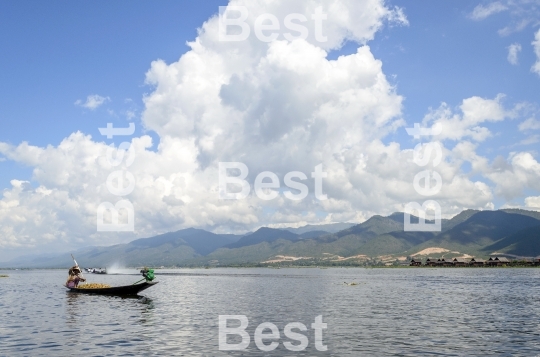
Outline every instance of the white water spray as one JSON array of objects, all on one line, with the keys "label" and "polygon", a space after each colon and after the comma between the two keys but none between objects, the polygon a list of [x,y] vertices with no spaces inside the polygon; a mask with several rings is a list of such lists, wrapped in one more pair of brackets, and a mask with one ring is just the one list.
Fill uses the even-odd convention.
[{"label": "white water spray", "polygon": [[124,266],[119,263],[113,263],[111,266],[106,268],[108,274],[131,274],[138,273],[138,270],[137,270],[133,268],[128,268]]}]

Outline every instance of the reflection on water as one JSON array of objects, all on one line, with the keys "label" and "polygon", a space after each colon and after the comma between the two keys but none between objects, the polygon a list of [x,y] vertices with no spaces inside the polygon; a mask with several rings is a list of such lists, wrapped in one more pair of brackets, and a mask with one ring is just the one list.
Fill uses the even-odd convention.
[{"label": "reflection on water", "polygon": [[[540,354],[540,282],[540,269],[228,269],[157,271],[159,284],[134,298],[124,298],[71,293],[61,286],[65,279],[65,271],[28,271],[10,272],[10,278],[0,280],[0,356],[67,356],[71,355],[152,356],[259,356],[268,355],[283,356],[415,356],[420,354],[450,356],[495,355],[528,356]],[[244,315],[250,320],[247,329],[252,342],[244,353],[218,351],[218,315]],[[278,349],[268,354],[259,351],[253,341],[255,328],[262,322],[271,322],[280,328],[282,338]],[[283,348],[283,327],[290,322],[300,322],[307,326],[308,348],[303,352],[292,353]],[[318,352],[314,347],[313,331],[309,328],[317,315],[322,315],[329,328],[324,331],[324,344],[328,346],[328,352]],[[90,281],[119,286],[134,283],[138,276],[90,276]],[[348,286],[344,281],[359,283]]]},{"label": "reflection on water", "polygon": [[139,311],[140,313],[139,323],[145,324],[147,320],[146,316],[154,307],[153,301],[150,297],[140,296],[119,297],[111,296],[101,296],[82,294],[70,292],[66,292],[65,296],[66,302],[66,322],[68,325],[73,324],[73,329],[82,322],[86,323],[84,310],[92,311],[101,307],[106,306],[105,310],[116,307],[124,311],[131,306],[134,311]]}]

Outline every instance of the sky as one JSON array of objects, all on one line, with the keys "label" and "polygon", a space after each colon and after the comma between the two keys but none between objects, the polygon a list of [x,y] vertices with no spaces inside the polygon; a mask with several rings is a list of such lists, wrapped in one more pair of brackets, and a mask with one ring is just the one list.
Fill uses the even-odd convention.
[{"label": "sky", "polygon": [[[447,219],[465,209],[540,208],[540,1],[333,1],[184,1],[87,3],[22,1],[0,3],[0,186],[0,261],[21,255],[72,250],[85,246],[115,244],[192,226],[216,232],[242,233],[264,226],[280,227],[335,222],[361,222],[376,214],[386,215],[402,210],[410,202],[436,201]],[[223,199],[219,166],[227,161],[245,164],[250,192],[245,198]],[[121,209],[119,223],[135,223],[124,231],[100,229],[98,212],[103,202],[115,204],[122,199],[133,206],[133,220]],[[225,41],[222,35],[238,34],[239,26],[223,30],[224,21],[240,16],[239,7],[245,8],[249,35],[240,41]],[[269,25],[263,14],[275,15],[280,30],[261,30],[261,34],[277,33],[276,40],[268,41],[257,34],[257,24]],[[255,190],[258,173],[274,172],[280,188]],[[419,193],[414,178],[427,169],[441,179],[428,180],[435,189]],[[109,124],[119,128],[134,125],[135,131],[129,135],[108,138],[99,132]],[[406,132],[415,125],[442,128],[439,134],[415,138]],[[117,164],[106,156],[125,141],[130,150]],[[305,34],[285,26],[288,15],[296,16],[296,25],[305,25]],[[319,186],[312,174],[320,164],[326,175]],[[116,172],[124,172],[123,191],[110,190],[120,184]],[[306,184],[306,196],[294,188],[294,181]],[[238,193],[240,185],[225,185],[227,192]],[[289,172],[293,172],[293,185],[285,185]],[[104,224],[111,221],[110,211],[104,211]],[[235,169],[224,172],[231,177],[241,173]],[[313,19],[318,10],[325,19]],[[421,167],[421,157],[430,158]]]}]

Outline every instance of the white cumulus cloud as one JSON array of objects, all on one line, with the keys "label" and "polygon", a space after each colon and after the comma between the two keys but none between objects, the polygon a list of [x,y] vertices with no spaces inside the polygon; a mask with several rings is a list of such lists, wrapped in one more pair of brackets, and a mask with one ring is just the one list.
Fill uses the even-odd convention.
[{"label": "white cumulus cloud", "polygon": [[445,103],[442,103],[440,107],[430,112],[423,120],[424,124],[429,125],[437,124],[442,126],[442,133],[436,137],[441,140],[447,139],[452,140],[460,140],[464,138],[469,137],[476,141],[483,141],[492,135],[489,129],[480,125],[486,122],[497,122],[509,118],[515,117],[516,114],[514,110],[508,111],[503,107],[502,102],[504,95],[500,94],[493,99],[487,99],[475,96],[465,99],[459,107],[460,112],[456,113]]},{"label": "white cumulus cloud", "polygon": [[499,13],[505,12],[507,15],[505,17],[507,25],[497,31],[500,36],[508,36],[513,33],[522,31],[530,26],[533,27],[537,26],[540,22],[540,9],[538,0],[501,0],[477,5],[469,15],[470,18],[476,21],[480,21]]},{"label": "white cumulus cloud", "polygon": [[518,125],[518,127],[520,131],[536,130],[540,129],[540,120],[533,118],[529,118]]},{"label": "white cumulus cloud", "polygon": [[519,43],[515,43],[510,45],[507,49],[508,49],[508,54],[507,58],[508,62],[514,65],[518,65],[518,55],[520,51],[521,53],[522,48],[520,44]]},{"label": "white cumulus cloud", "polygon": [[470,15],[471,18],[475,20],[482,20],[494,14],[507,10],[508,8],[506,5],[498,1],[496,1],[486,5],[480,4],[475,7]]},{"label": "white cumulus cloud", "polygon": [[525,199],[525,204],[527,208],[533,209],[540,210],[540,196],[530,196]]},{"label": "white cumulus cloud", "polygon": [[536,61],[534,65],[532,66],[531,71],[539,75],[540,75],[540,29],[536,32],[535,36],[535,40],[532,43],[536,56]]},{"label": "white cumulus cloud", "polygon": [[498,195],[508,200],[514,199],[521,196],[525,189],[540,191],[540,163],[534,157],[532,153],[526,152],[510,153],[508,160],[503,160],[502,164],[496,160],[491,167],[483,166],[483,174],[496,184],[494,192]]},{"label": "white cumulus cloud", "polygon": [[[253,36],[241,42],[219,41],[219,16],[214,16],[203,24],[196,39],[189,43],[190,49],[175,62],[153,61],[145,79],[152,89],[144,98],[145,107],[141,114],[142,126],[160,136],[157,147],[147,135],[130,138],[136,157],[132,165],[115,167],[106,158],[108,147],[104,137],[94,138],[79,132],[72,134],[56,146],[38,147],[24,142],[18,145],[0,143],[0,154],[7,159],[29,166],[33,171],[31,182],[13,181],[0,200],[0,249],[19,247],[46,247],[51,249],[76,245],[109,244],[187,227],[198,227],[216,231],[248,231],[264,225],[304,222],[362,221],[374,214],[387,214],[401,210],[409,202],[426,200],[414,189],[413,178],[424,169],[413,162],[413,149],[387,140],[390,134],[403,129],[402,108],[403,98],[386,78],[381,61],[376,58],[367,44],[386,21],[404,23],[406,17],[399,10],[387,8],[382,1],[231,1],[235,5],[246,5],[249,11],[248,23],[252,26],[258,14],[273,13],[280,19],[293,12],[311,14],[321,5],[328,17],[325,32],[329,42],[320,43],[311,38],[290,40],[283,38],[266,43]],[[477,143],[463,141],[451,148],[445,146],[444,138],[454,140],[469,138],[477,142],[484,140],[490,133],[481,123],[503,120],[514,115],[501,105],[502,95],[492,99],[473,97],[464,99],[456,114],[445,105],[426,116],[426,123],[440,122],[448,129],[437,139],[444,159],[434,168],[444,181],[440,193],[433,197],[442,205],[444,215],[453,215],[465,208],[492,207],[494,196],[489,180],[506,189],[506,176],[497,176],[487,159],[475,153]],[[274,200],[264,201],[252,193],[244,200],[223,200],[219,198],[219,163],[224,161],[242,162],[250,169],[246,180],[252,185],[258,173],[269,170],[277,174],[283,188],[283,178],[290,170],[306,173],[310,195],[302,201],[288,200],[282,193]],[[109,192],[106,182],[109,175],[119,169],[128,171],[136,180],[133,192],[124,197],[133,203],[135,210],[135,233],[114,233],[96,232],[96,211],[101,202],[116,202],[120,199]],[[515,154],[511,167],[527,180],[533,180],[535,157]],[[323,191],[329,198],[323,202],[314,197],[314,182],[310,174],[320,163],[328,175],[323,181]],[[332,60],[327,59],[328,52],[348,40],[358,42],[357,52]],[[470,162],[475,171],[494,175],[473,180],[460,169],[465,162]]]},{"label": "white cumulus cloud", "polygon": [[78,99],[74,104],[91,110],[95,110],[96,109],[108,101],[110,101],[110,97],[105,97],[95,94],[87,96],[86,101],[85,101]]}]

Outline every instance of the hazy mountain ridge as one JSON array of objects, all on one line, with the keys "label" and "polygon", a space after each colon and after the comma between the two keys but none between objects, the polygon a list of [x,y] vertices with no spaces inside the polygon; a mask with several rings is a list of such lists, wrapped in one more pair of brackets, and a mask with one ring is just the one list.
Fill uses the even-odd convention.
[{"label": "hazy mountain ridge", "polygon": [[302,227],[296,228],[282,228],[296,234],[302,235],[302,234],[314,231],[324,231],[328,233],[336,233],[340,231],[348,228],[357,224],[353,223],[329,223],[331,224],[311,225],[307,225]]},{"label": "hazy mountain ridge", "polygon": [[[121,244],[103,247],[88,247],[77,250],[75,254],[78,262],[85,267],[102,267],[109,266],[115,263],[127,266],[142,266],[146,265],[161,266],[172,266],[183,260],[190,260],[208,254],[225,245],[232,243],[243,237],[229,234],[216,234],[200,229],[189,228],[179,231],[171,232],[148,238],[137,239],[126,244]],[[42,257],[29,257],[16,259],[2,265],[10,267],[38,267],[49,268],[69,266],[73,263],[69,254],[63,254],[54,256],[49,255]]]},{"label": "hazy mountain ridge", "polygon": [[226,248],[232,249],[236,248],[240,248],[246,246],[254,245],[265,242],[271,242],[275,241],[279,239],[293,241],[297,241],[300,239],[298,234],[293,233],[286,230],[275,229],[266,227],[262,227],[253,233],[242,237],[237,241],[233,243],[223,246]]},{"label": "hazy mountain ridge", "polygon": [[131,242],[128,244],[137,247],[144,248],[153,247],[157,247],[163,244],[168,243],[176,247],[183,245],[187,245],[191,247],[199,254],[206,255],[225,245],[236,242],[243,237],[230,234],[215,234],[204,230],[192,228],[188,228],[180,231],[167,233],[157,236],[148,238],[138,239]]},{"label": "hazy mountain ridge", "polygon": [[[252,233],[244,235],[216,234],[199,229],[190,228],[108,247],[87,247],[76,251],[77,260],[84,266],[105,266],[118,263],[128,266],[188,266],[193,265],[258,263],[274,259],[279,255],[291,260],[299,258],[321,260],[334,256],[336,260],[356,257],[373,258],[392,255],[403,256],[413,255],[427,248],[437,247],[452,252],[486,257],[495,251],[518,256],[540,256],[540,212],[511,209],[494,211],[484,211],[466,210],[449,220],[442,220],[442,232],[403,232],[404,213],[395,213],[387,217],[376,215],[362,223],[348,227],[335,233],[312,229],[319,226],[309,226],[301,235],[288,230],[263,227]],[[64,254],[55,256],[22,257],[3,265],[13,267],[65,267],[71,264],[70,255]]]},{"label": "hazy mountain ridge", "polygon": [[433,247],[439,247],[474,255],[481,255],[485,256],[491,254],[485,248],[494,244],[498,241],[504,238],[512,235],[522,229],[532,227],[540,224],[540,220],[536,219],[529,215],[525,215],[517,213],[509,213],[502,211],[479,211],[460,223],[448,230],[442,232],[433,238],[421,244],[418,249]]},{"label": "hazy mountain ridge", "polygon": [[484,248],[485,253],[491,254],[494,252],[500,252],[520,256],[540,256],[540,225],[537,225],[523,229],[511,235],[500,240],[492,245]]}]

